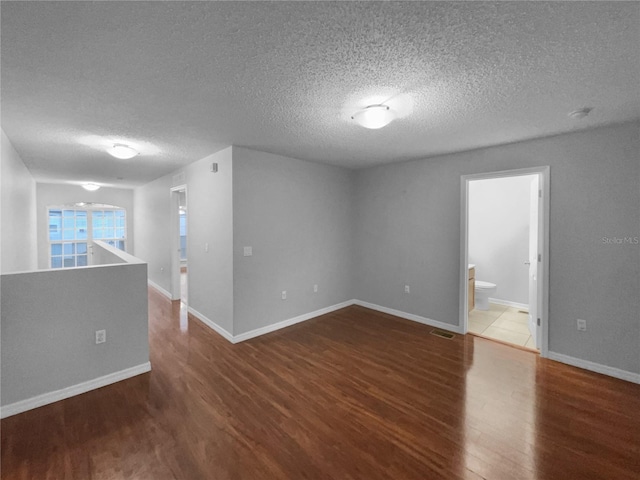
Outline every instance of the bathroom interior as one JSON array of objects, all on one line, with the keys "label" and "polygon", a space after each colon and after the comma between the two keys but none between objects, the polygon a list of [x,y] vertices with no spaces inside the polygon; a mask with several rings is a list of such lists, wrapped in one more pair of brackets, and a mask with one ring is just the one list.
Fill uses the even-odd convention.
[{"label": "bathroom interior", "polygon": [[537,211],[538,177],[536,174],[475,180],[469,182],[468,199],[469,204],[468,217],[469,298],[468,329],[469,333],[523,348],[537,351],[535,329],[530,325],[529,312],[530,289],[535,288],[536,272],[531,270],[531,259],[537,257]]}]

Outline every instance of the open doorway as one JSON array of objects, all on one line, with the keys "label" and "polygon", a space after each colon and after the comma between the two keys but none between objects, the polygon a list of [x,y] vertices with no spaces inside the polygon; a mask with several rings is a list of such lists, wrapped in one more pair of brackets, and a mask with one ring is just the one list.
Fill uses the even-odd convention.
[{"label": "open doorway", "polygon": [[171,296],[172,300],[180,300],[186,312],[188,301],[188,275],[189,271],[187,242],[188,234],[188,216],[187,189],[185,185],[171,188],[171,219],[172,231],[171,235],[172,239],[172,258],[171,281],[172,287]]},{"label": "open doorway", "polygon": [[539,351],[546,357],[548,347],[547,314],[548,284],[548,189],[549,167],[534,168],[463,176],[461,180],[461,208],[460,321],[464,332]]}]

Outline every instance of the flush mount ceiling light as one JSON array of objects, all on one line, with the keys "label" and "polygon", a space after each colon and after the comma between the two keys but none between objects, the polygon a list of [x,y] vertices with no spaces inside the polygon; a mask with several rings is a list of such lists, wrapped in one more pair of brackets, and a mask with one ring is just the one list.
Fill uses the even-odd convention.
[{"label": "flush mount ceiling light", "polygon": [[581,119],[587,117],[592,110],[592,108],[586,107],[587,108],[583,108],[575,110],[569,113],[568,116],[573,119]]},{"label": "flush mount ceiling light", "polygon": [[107,149],[107,152],[114,157],[121,159],[129,159],[139,154],[136,150],[126,145],[122,144],[114,144],[113,147]]},{"label": "flush mount ceiling light", "polygon": [[380,105],[370,105],[356,113],[351,118],[354,120],[360,125],[369,129],[378,129],[387,125],[395,119],[395,113],[386,105],[378,104]]},{"label": "flush mount ceiling light", "polygon": [[94,183],[86,183],[82,185],[83,188],[88,191],[95,191],[101,188],[100,185],[98,185]]}]

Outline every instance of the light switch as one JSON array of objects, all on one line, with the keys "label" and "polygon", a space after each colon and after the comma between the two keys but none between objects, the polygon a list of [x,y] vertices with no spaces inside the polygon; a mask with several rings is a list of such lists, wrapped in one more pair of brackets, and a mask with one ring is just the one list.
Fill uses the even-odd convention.
[{"label": "light switch", "polygon": [[250,246],[245,246],[244,249],[244,256],[252,256],[252,247]]}]

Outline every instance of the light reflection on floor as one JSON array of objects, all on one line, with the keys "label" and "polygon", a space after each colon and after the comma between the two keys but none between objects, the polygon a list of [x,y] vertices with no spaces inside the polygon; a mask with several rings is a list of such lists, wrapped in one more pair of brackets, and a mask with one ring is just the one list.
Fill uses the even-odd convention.
[{"label": "light reflection on floor", "polygon": [[180,331],[183,332],[187,332],[188,330],[188,307],[185,303],[181,301],[180,304],[180,313],[179,317],[180,325]]},{"label": "light reflection on floor", "polygon": [[[484,354],[483,350],[496,349],[480,337],[465,345],[464,357],[467,369],[465,376],[465,409],[461,416],[466,427],[465,444],[465,467],[483,478],[498,478],[501,474],[501,468],[523,468],[530,474],[518,477],[523,480],[533,480],[538,478],[536,452],[538,439],[535,434],[537,418],[536,403],[536,371],[535,353],[531,352],[531,361],[512,368],[500,368],[507,359],[507,354],[502,358]],[[504,465],[497,467],[484,460],[492,456],[501,457],[506,450],[510,450],[510,457],[504,456]]]}]

